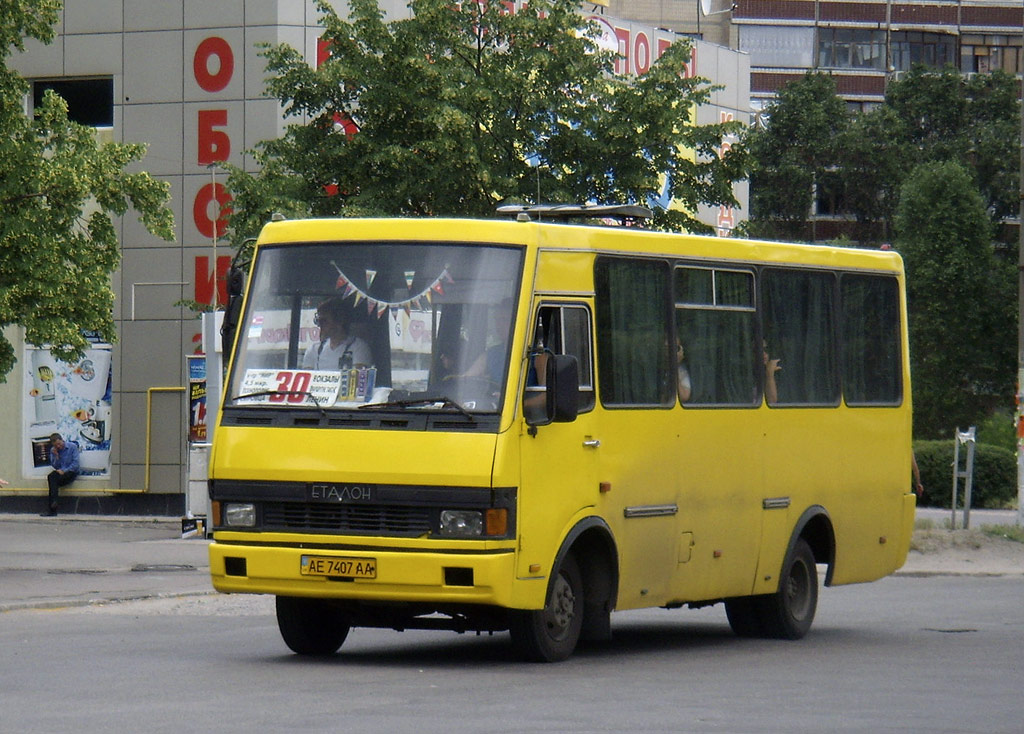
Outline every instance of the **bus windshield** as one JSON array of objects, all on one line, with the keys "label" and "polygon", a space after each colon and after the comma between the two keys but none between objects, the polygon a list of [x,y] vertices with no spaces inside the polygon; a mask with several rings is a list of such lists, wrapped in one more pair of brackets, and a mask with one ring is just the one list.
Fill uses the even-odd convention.
[{"label": "bus windshield", "polygon": [[253,267],[246,310],[243,314],[225,406],[271,408],[445,410],[466,413],[496,412],[502,400],[510,358],[509,349],[522,266],[522,249],[508,247],[455,245],[432,242],[325,242],[321,243],[270,245],[259,248]]}]

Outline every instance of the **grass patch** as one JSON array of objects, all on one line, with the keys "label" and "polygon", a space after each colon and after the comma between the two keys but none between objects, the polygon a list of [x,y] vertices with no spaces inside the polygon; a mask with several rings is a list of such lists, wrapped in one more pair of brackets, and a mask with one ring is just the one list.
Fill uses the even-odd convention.
[{"label": "grass patch", "polygon": [[996,538],[1000,538],[1020,543],[1024,543],[1024,527],[1013,525],[985,525],[981,527],[981,531],[987,535]]}]

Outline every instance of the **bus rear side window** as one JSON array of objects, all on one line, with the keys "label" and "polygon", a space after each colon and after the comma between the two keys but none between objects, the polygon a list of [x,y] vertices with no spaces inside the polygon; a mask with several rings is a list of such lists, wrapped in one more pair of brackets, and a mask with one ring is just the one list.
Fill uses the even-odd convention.
[{"label": "bus rear side window", "polygon": [[898,405],[902,398],[902,375],[900,331],[900,305],[897,279],[891,277],[847,274],[841,278],[841,338],[844,398],[849,405],[878,404]]},{"label": "bus rear side window", "polygon": [[763,295],[764,357],[766,361],[778,359],[780,368],[775,375],[779,404],[833,406],[839,404],[839,386],[834,331],[835,275],[829,273],[774,269],[765,269],[762,280]]}]

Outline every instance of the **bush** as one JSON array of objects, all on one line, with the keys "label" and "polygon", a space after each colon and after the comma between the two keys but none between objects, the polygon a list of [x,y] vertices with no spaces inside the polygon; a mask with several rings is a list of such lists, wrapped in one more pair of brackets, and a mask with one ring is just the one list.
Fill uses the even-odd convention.
[{"label": "bush", "polygon": [[[1013,505],[1017,495],[1017,459],[1013,452],[999,446],[979,443],[975,445],[971,508],[1003,508]],[[923,506],[950,508],[952,488],[954,445],[954,440],[914,441],[913,446],[925,492],[918,503]],[[963,508],[965,480],[961,478],[958,482],[958,508]],[[966,469],[967,446],[963,444],[960,448],[960,470]]]},{"label": "bush", "polygon": [[980,443],[989,444],[1002,447],[1015,453],[1017,448],[1015,417],[1013,413],[1004,409],[994,412],[981,421],[977,427],[977,437]]}]

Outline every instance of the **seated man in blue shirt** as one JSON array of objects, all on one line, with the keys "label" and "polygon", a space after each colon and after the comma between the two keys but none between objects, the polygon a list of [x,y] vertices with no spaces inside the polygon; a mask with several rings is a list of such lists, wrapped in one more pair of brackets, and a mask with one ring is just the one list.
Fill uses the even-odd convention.
[{"label": "seated man in blue shirt", "polygon": [[54,470],[48,474],[49,498],[48,511],[43,516],[57,516],[59,487],[68,485],[77,477],[79,470],[79,447],[73,442],[65,442],[60,433],[53,433],[50,437],[51,446],[50,451],[50,463]]}]

